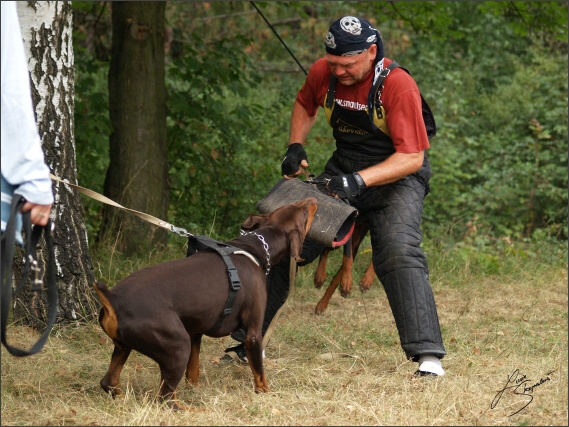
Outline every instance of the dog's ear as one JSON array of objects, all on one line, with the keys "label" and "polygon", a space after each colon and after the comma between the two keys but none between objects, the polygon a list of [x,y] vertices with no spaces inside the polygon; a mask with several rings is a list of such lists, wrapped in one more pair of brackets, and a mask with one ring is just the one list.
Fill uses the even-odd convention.
[{"label": "dog's ear", "polygon": [[252,214],[244,221],[241,227],[243,230],[247,231],[251,231],[256,229],[260,227],[266,223],[267,221],[267,217],[269,217],[265,214]]},{"label": "dog's ear", "polygon": [[301,256],[304,240],[304,234],[297,229],[293,229],[288,235],[289,240],[290,244],[290,257],[295,259],[297,263],[305,260]]}]

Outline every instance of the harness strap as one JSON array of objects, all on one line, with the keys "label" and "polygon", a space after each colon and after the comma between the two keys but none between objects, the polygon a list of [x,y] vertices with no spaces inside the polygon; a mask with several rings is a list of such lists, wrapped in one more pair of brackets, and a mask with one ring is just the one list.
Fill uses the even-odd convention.
[{"label": "harness strap", "polygon": [[217,241],[206,236],[188,236],[188,247],[187,256],[190,256],[201,250],[212,250],[218,253],[226,264],[229,278],[229,294],[226,302],[225,307],[214,325],[206,333],[206,335],[216,330],[220,325],[224,317],[232,313],[232,309],[237,293],[241,288],[241,282],[235,266],[228,255],[238,252],[244,252],[240,248]]},{"label": "harness strap", "polygon": [[[368,112],[371,122],[374,123],[374,109],[381,119],[381,108],[382,104],[381,99],[381,91],[383,90],[384,82],[387,77],[392,70],[399,67],[409,74],[410,74],[409,70],[404,67],[402,67],[394,60],[389,66],[383,69],[370,91],[368,97]],[[436,123],[432,112],[428,104],[420,92],[421,102],[422,117],[426,127],[427,135],[429,139],[436,135]]]},{"label": "harness strap", "polygon": [[[23,213],[22,217],[26,235],[25,249],[26,253],[23,277],[14,292],[12,288],[12,269],[15,243],[16,215],[26,201],[21,195],[14,194],[9,218],[5,233],[2,236],[3,243],[2,247],[1,274],[2,279],[1,300],[1,328],[0,333],[1,341],[12,355],[20,357],[34,354],[40,351],[44,346],[49,334],[55,323],[57,312],[58,298],[54,250],[51,232],[52,223],[50,219],[45,227],[36,225],[31,231],[30,211]],[[34,279],[32,283],[32,291],[41,291],[43,282],[39,277],[39,270],[35,249],[43,231],[47,246],[49,257],[46,271],[48,298],[48,317],[46,329],[33,346],[27,351],[12,346],[7,343],[6,331],[11,300],[23,288],[31,268],[34,272]]]},{"label": "harness strap", "polygon": [[327,109],[331,109],[333,105],[335,97],[335,90],[337,79],[332,73],[330,77],[330,78],[328,91],[325,105]]},{"label": "harness strap", "polygon": [[379,117],[381,117],[381,104],[380,95],[383,88],[384,82],[387,77],[392,70],[401,66],[394,60],[390,65],[384,68],[383,69],[374,83],[368,95],[368,112],[371,122],[374,123],[374,110],[376,110]]}]

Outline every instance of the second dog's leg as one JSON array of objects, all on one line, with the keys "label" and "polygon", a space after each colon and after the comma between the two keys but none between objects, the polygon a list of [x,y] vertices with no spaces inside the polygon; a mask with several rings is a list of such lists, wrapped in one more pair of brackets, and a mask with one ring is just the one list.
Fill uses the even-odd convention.
[{"label": "second dog's leg", "polygon": [[342,264],[339,272],[340,276],[340,287],[341,295],[345,298],[349,296],[351,292],[353,285],[353,262],[354,250],[352,247],[352,237],[349,242],[344,245],[344,250]]},{"label": "second dog's leg", "polygon": [[202,334],[190,334],[191,344],[191,351],[188,363],[186,370],[186,380],[192,384],[197,386],[199,379],[199,367],[200,363],[199,360]]},{"label": "second dog's leg", "polygon": [[320,256],[318,265],[315,273],[314,280],[314,285],[318,290],[322,286],[326,279],[326,275],[327,259],[329,254],[332,250],[326,249]]},{"label": "second dog's leg", "polygon": [[370,262],[370,263],[364,273],[360,281],[360,289],[362,293],[365,292],[370,289],[372,283],[375,276],[375,271],[373,266],[373,262]]},{"label": "second dog's leg", "polygon": [[114,397],[123,394],[119,387],[119,381],[121,372],[132,350],[115,342],[114,350],[111,358],[111,362],[105,376],[101,379],[100,384],[103,389]]},{"label": "second dog's leg", "polygon": [[334,293],[340,282],[341,276],[341,270],[336,273],[336,274],[333,278],[320,301],[318,303],[315,309],[315,314],[319,315],[325,311],[328,305],[331,298]]}]

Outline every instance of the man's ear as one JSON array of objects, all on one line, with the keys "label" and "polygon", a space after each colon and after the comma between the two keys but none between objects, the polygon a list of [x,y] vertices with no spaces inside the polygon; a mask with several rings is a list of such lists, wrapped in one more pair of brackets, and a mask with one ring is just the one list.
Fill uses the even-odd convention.
[{"label": "man's ear", "polygon": [[369,54],[373,59],[374,61],[377,56],[377,44],[372,44],[369,48]]}]

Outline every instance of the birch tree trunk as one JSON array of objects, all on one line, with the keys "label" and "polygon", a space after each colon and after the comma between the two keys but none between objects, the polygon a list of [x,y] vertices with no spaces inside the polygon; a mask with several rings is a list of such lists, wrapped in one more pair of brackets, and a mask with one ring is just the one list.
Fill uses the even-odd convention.
[{"label": "birch tree trunk", "polygon": [[[26,2],[20,1],[18,5],[18,13],[30,69],[32,95],[38,127],[47,164],[54,175],[77,185],[74,133],[74,60],[72,42],[72,3],[67,1]],[[66,320],[75,321],[92,318],[97,310],[97,304],[92,287],[94,281],[93,266],[88,247],[87,233],[84,222],[84,212],[80,194],[67,185],[55,182],[54,188],[55,201],[52,212],[52,219],[55,223],[53,234],[57,272],[57,282],[59,298],[58,321]],[[14,309],[15,318],[34,325],[44,320],[47,306],[44,292],[37,293],[25,292],[18,300]],[[42,249],[38,259],[46,259]]]}]

